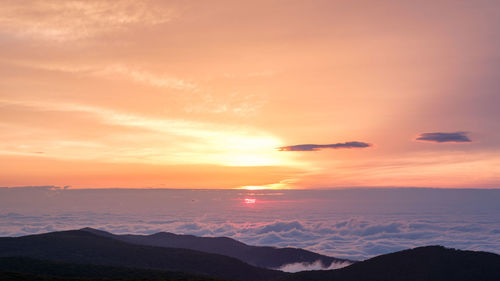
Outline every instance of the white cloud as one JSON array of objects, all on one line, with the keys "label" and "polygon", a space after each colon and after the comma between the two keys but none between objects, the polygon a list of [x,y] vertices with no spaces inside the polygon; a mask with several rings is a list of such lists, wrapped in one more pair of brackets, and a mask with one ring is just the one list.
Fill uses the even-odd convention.
[{"label": "white cloud", "polygon": [[349,265],[352,263],[346,262],[332,263],[328,266],[324,266],[320,260],[319,260],[312,263],[293,263],[284,265],[276,269],[286,272],[290,272],[292,273],[301,271],[316,270],[331,270],[341,268]]}]

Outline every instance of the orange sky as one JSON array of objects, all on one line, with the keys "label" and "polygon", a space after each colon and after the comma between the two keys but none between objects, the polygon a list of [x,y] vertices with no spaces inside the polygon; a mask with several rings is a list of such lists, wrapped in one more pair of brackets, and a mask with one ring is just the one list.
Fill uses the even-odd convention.
[{"label": "orange sky", "polygon": [[[50,185],[80,187],[234,188],[249,186],[262,186],[276,188],[319,188],[364,186],[500,187],[500,58],[500,4],[494,1],[109,1],[3,1],[0,10],[0,186]],[[444,133],[446,140],[417,141],[416,137],[426,133]],[[333,145],[305,151],[303,144]],[[363,142],[367,147],[350,147],[349,142]],[[297,150],[278,149],[298,145]],[[456,137],[469,138],[458,142]]]}]

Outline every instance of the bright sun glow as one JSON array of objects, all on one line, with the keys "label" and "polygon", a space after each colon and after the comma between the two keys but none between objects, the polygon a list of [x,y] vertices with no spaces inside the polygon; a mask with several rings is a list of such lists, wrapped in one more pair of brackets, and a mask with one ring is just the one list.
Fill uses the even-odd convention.
[{"label": "bright sun glow", "polygon": [[276,153],[275,151],[275,147],[279,147],[281,143],[278,139],[268,136],[255,136],[235,135],[228,138],[215,140],[214,145],[219,146],[222,142],[224,145],[221,149],[221,153],[216,156],[213,162],[228,166],[273,166],[283,164],[285,155]]},{"label": "bright sun glow", "polygon": [[263,153],[255,155],[247,154],[239,154],[235,153],[234,155],[228,155],[228,157],[222,160],[222,164],[223,163],[228,166],[271,166],[279,164],[279,160],[268,155],[263,154]]},{"label": "bright sun glow", "polygon": [[254,204],[256,203],[256,199],[254,198],[245,198],[244,201],[245,204]]},{"label": "bright sun glow", "polygon": [[272,189],[272,187],[264,186],[245,186],[241,187],[241,189],[250,190],[259,190]]}]

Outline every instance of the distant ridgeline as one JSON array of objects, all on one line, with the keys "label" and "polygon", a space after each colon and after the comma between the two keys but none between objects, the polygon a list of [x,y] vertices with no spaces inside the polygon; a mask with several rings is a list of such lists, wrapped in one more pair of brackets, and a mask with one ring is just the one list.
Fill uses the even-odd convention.
[{"label": "distant ridgeline", "polygon": [[272,269],[279,268],[285,265],[296,263],[308,263],[321,262],[324,268],[328,268],[333,263],[337,263],[342,264],[355,262],[348,260],[335,258],[296,248],[281,248],[257,246],[251,246],[230,238],[224,237],[199,237],[191,235],[181,235],[165,232],[161,232],[150,235],[117,235],[107,232],[90,228],[84,228],[83,231],[87,231],[100,236],[107,237],[134,244],[172,248],[182,248],[223,255],[233,257],[252,265]]},{"label": "distant ridgeline", "polygon": [[334,263],[352,262],[321,255],[301,249],[250,246],[229,238],[212,238],[160,233],[146,236],[142,235],[117,235],[94,229],[86,228],[81,230],[65,231],[19,237],[0,237],[0,281],[17,280],[139,280],[230,280],[253,281],[331,280],[346,281],[438,280],[485,280],[500,281],[500,256],[492,253],[454,250],[438,246],[422,247],[379,256],[368,260],[354,263],[346,267],[334,270],[305,271],[292,274],[270,269],[293,263],[311,263],[319,261],[326,267]]}]

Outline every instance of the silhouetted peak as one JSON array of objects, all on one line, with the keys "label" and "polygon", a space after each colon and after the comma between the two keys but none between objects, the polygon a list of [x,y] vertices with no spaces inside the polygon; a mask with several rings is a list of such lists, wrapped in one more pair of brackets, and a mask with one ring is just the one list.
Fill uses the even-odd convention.
[{"label": "silhouetted peak", "polygon": [[111,233],[101,230],[89,227],[85,227],[85,228],[80,229],[80,231],[88,232],[97,235],[107,237],[114,237],[115,235]]}]

